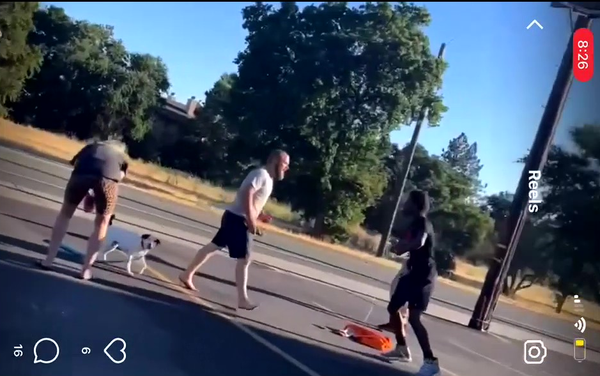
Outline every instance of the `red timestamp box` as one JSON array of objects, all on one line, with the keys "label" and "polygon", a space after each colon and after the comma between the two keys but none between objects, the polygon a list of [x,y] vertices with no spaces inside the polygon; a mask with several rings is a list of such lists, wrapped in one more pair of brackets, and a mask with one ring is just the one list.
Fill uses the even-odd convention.
[{"label": "red timestamp box", "polygon": [[586,28],[582,28],[575,31],[573,38],[573,69],[574,77],[580,82],[587,82],[592,79],[594,72],[594,37],[592,31]]}]

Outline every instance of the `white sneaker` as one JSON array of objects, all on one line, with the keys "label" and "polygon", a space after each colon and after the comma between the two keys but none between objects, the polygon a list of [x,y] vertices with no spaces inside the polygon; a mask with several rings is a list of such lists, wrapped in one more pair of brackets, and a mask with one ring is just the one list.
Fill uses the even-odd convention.
[{"label": "white sneaker", "polygon": [[437,359],[432,360],[428,359],[427,358],[417,374],[417,376],[440,376],[441,374],[441,370],[439,366],[439,363]]},{"label": "white sneaker", "polygon": [[412,361],[412,358],[410,350],[407,346],[396,346],[394,349],[381,355],[384,358],[390,361],[406,362],[407,363]]}]

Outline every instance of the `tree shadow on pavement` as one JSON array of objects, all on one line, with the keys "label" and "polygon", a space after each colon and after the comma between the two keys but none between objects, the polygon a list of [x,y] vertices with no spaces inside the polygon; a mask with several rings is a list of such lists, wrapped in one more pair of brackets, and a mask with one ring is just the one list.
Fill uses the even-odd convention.
[{"label": "tree shadow on pavement", "polygon": [[[190,301],[159,292],[98,278],[88,283],[20,266],[33,262],[31,257],[0,249],[0,286],[12,292],[0,294],[0,305],[8,308],[0,321],[0,346],[11,346],[15,343],[22,343],[27,352],[41,336],[52,338],[61,345],[61,357],[59,361],[32,370],[32,363],[16,359],[8,352],[3,352],[0,361],[0,374],[35,374],[39,376],[67,374],[105,375],[109,367],[111,376],[133,376],[218,374],[246,376],[250,374],[284,374],[288,376],[306,376],[306,370],[302,371],[276,352],[284,353],[313,370],[312,375],[342,376],[365,374],[380,376],[410,375],[386,363],[372,359],[370,354],[349,353],[282,335],[279,330],[265,330],[251,325],[243,325],[278,350],[273,351],[258,343],[223,316]],[[112,366],[101,351],[116,336],[127,341],[127,360],[117,367]],[[81,362],[81,343],[91,348],[94,355]]]}]

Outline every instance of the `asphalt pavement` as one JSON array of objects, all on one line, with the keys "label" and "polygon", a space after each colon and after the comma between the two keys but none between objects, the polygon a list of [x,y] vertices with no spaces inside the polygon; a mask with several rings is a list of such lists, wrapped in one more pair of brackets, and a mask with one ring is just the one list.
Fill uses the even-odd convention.
[{"label": "asphalt pavement", "polygon": [[[284,235],[273,233],[267,233],[256,241],[258,252],[329,272],[378,287],[387,289],[396,272],[392,269],[367,260],[357,258],[341,253],[325,250],[314,245],[303,243]],[[144,218],[153,222],[160,226],[174,227],[210,238],[219,224],[220,218],[213,212],[194,208],[156,197],[131,187],[122,186],[120,200],[117,210],[117,216],[121,214]],[[7,181],[19,186],[61,197],[71,169],[63,164],[0,146],[0,181]],[[567,341],[571,341],[576,332],[571,322],[538,314],[500,301],[495,311],[495,319],[524,327]],[[468,312],[474,307],[477,297],[474,293],[449,285],[439,283],[434,295],[437,304]],[[600,331],[588,328],[591,347],[600,348]]]},{"label": "asphalt pavement", "polygon": [[[415,360],[412,364],[389,364],[378,357],[377,352],[334,334],[327,328],[340,329],[350,321],[378,323],[387,319],[383,304],[260,265],[252,265],[250,271],[250,296],[261,305],[255,311],[240,313],[234,309],[236,295],[233,283],[233,262],[220,254],[213,257],[194,280],[200,291],[197,295],[185,292],[174,281],[196,249],[166,240],[148,259],[149,270],[143,275],[131,277],[124,272],[124,262],[117,254],[94,267],[94,280],[85,283],[76,278],[91,225],[91,218],[79,215],[73,218],[54,272],[38,270],[33,263],[44,256],[57,209],[41,199],[22,195],[17,199],[0,196],[0,349],[0,375],[49,376],[82,375],[184,375],[211,374],[242,375],[267,373],[316,376],[369,374],[374,375],[413,375],[422,359],[413,335],[408,336]],[[577,363],[571,356],[549,351],[542,365],[525,365],[522,342],[477,332],[443,320],[425,316],[424,321],[430,332],[433,347],[447,376],[561,376],[565,375],[590,376],[597,374],[598,364],[590,362]],[[52,338],[60,347],[59,357],[51,364],[34,363],[33,346],[40,338]],[[116,337],[126,341],[126,360],[120,364],[113,364],[102,350]],[[38,347],[38,357],[49,361],[55,354],[52,345],[46,341]],[[118,344],[107,350],[117,361],[121,356]],[[22,356],[14,357],[15,349],[22,351]],[[92,352],[83,355],[82,348],[87,348]]]}]

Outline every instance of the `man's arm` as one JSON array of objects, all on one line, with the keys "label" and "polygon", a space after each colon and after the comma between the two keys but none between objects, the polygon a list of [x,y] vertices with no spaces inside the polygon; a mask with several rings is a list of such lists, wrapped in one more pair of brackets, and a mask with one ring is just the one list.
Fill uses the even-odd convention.
[{"label": "man's arm", "polygon": [[406,241],[400,240],[398,242],[394,248],[394,254],[401,255],[407,252],[418,249],[424,246],[428,235],[426,226],[426,221],[424,218],[420,218],[415,224],[415,226],[411,232],[411,239]]},{"label": "man's arm", "polygon": [[246,191],[244,195],[245,199],[245,204],[244,206],[246,217],[249,221],[254,221],[257,216],[255,215],[254,196],[256,189],[253,185],[249,185],[246,189]]},{"label": "man's arm", "polygon": [[260,176],[260,171],[255,171],[250,184],[246,188],[246,192],[244,192],[244,209],[250,232],[256,232],[256,220],[259,214],[255,212],[255,207],[254,202],[255,192],[259,189],[264,185],[264,177]]}]

